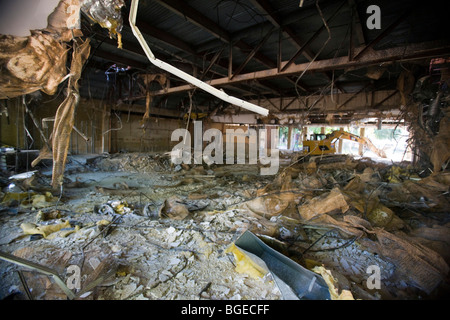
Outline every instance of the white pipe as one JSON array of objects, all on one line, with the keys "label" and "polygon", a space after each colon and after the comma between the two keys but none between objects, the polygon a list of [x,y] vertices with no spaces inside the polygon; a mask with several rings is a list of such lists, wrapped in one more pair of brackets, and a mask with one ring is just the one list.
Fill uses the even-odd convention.
[{"label": "white pipe", "polygon": [[148,46],[147,43],[136,25],[136,19],[139,0],[132,0],[130,11],[129,22],[134,36],[136,37],[151,63],[160,68],[172,74],[173,74],[199,88],[229,103],[265,116],[269,114],[269,110],[227,94],[223,91],[213,87],[198,79],[156,58]]}]

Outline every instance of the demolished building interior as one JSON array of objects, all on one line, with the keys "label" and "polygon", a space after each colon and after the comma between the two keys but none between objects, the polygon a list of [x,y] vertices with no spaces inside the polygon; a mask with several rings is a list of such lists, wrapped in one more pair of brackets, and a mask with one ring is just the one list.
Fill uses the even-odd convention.
[{"label": "demolished building interior", "polygon": [[20,0],[2,4],[0,28],[0,299],[33,300],[264,300],[327,299],[398,300],[439,299],[449,296],[450,235],[449,188],[450,131],[449,119],[450,45],[444,0],[417,4],[411,1],[321,0],[140,0]]}]

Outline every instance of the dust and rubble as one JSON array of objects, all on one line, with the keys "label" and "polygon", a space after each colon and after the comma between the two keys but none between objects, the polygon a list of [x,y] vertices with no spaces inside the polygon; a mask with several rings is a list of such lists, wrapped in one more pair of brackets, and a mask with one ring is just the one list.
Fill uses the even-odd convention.
[{"label": "dust and rubble", "polygon": [[[443,172],[430,175],[404,163],[381,163],[365,158],[340,157],[336,160],[299,162],[293,154],[276,176],[260,176],[258,166],[232,165],[204,167],[200,165],[173,165],[166,154],[121,153],[83,159],[69,157],[60,194],[51,188],[52,169],[43,167],[25,176],[2,177],[0,244],[1,251],[55,270],[64,279],[71,279],[71,266],[78,266],[81,272],[77,299],[109,300],[238,299],[285,299],[271,272],[250,272],[248,268],[239,267],[230,247],[246,231],[250,231],[269,246],[300,265],[321,275],[329,287],[331,299],[427,299],[448,294],[448,275],[450,259],[449,173]],[[68,299],[63,290],[47,276],[0,260],[0,297],[44,299]],[[381,286],[375,287],[369,285],[373,266],[378,267]]]}]

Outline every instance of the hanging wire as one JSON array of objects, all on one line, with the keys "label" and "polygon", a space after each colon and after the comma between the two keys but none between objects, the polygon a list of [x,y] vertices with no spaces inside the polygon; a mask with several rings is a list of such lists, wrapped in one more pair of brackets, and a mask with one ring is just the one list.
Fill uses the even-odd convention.
[{"label": "hanging wire", "polygon": [[327,23],[323,16],[323,14],[320,8],[319,4],[319,0],[317,0],[316,3],[316,7],[326,28],[328,33],[328,37],[327,39],[311,61],[310,61],[308,65],[305,69],[300,75],[297,79],[295,83],[295,89],[298,95],[299,95],[298,88],[297,90],[297,85],[300,80],[309,68],[311,65],[317,58],[326,46],[331,39],[331,32]]},{"label": "hanging wire", "polygon": [[111,128],[106,131],[101,134],[104,135],[111,131],[117,131],[121,130],[123,126],[122,125],[122,121],[119,115],[115,112],[114,111],[114,115],[118,118],[119,123],[119,127],[117,128]]},{"label": "hanging wire", "polygon": [[[297,88],[297,84],[309,68],[326,46],[331,39],[331,33],[328,25],[324,17],[319,5],[319,0],[316,0],[316,6],[318,11],[327,30],[328,34],[328,39],[324,43],[321,48],[315,56],[310,62],[307,67],[297,79],[295,84],[295,88],[299,101],[305,100],[318,94],[319,96],[308,108],[306,102],[302,102],[306,108],[306,114],[303,115],[304,120],[308,116],[310,112],[317,103],[320,100],[327,90],[331,88],[331,92],[332,94],[334,84],[341,78],[347,74],[347,72],[345,72],[336,78],[335,77],[334,70],[331,82],[326,86],[319,90],[318,90],[302,99],[302,97],[299,92]],[[335,51],[333,58],[337,58],[336,57],[343,45],[348,36],[348,34],[350,29],[350,25],[348,25],[345,36],[339,46]]]},{"label": "hanging wire", "polygon": [[[227,15],[228,20],[227,27],[231,21],[233,21],[237,23],[249,23],[253,21],[257,24],[258,24],[268,19],[266,17],[270,15],[258,12],[254,7],[247,4],[240,0],[220,0],[214,7],[214,9],[216,9],[217,20],[220,25],[219,9],[217,8],[222,4],[228,2],[234,2],[235,4],[231,15]],[[238,5],[243,8],[250,18],[250,19],[241,21],[235,18],[234,15],[235,10]],[[260,17],[261,19],[260,20],[256,19],[256,17]]]},{"label": "hanging wire", "polygon": [[[299,100],[301,100],[301,97],[297,87],[298,83],[303,76],[309,68],[311,65],[317,58],[326,46],[331,39],[331,32],[326,21],[323,16],[323,14],[320,8],[319,4],[319,0],[317,0],[316,3],[316,7],[326,28],[328,33],[328,37],[326,41],[324,43],[321,48],[316,54],[312,60],[310,61],[308,65],[302,73],[296,79],[294,88],[295,88]],[[311,107],[307,108],[307,112],[309,115],[309,111],[313,108]],[[315,104],[314,102],[313,107]]]}]

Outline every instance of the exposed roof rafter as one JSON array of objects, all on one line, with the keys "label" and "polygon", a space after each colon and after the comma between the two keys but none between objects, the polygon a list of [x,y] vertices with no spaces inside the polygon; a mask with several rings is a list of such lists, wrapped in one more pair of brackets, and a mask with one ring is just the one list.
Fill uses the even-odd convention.
[{"label": "exposed roof rafter", "polygon": [[[211,86],[219,86],[234,83],[244,82],[256,79],[262,80],[290,76],[301,73],[306,70],[309,72],[324,72],[337,69],[356,68],[361,68],[366,66],[379,64],[384,62],[397,61],[407,61],[446,55],[450,54],[450,44],[447,40],[445,43],[440,43],[432,42],[413,44],[406,47],[399,47],[376,51],[374,50],[364,55],[357,61],[349,61],[348,56],[340,57],[301,64],[291,66],[284,71],[279,72],[277,68],[275,68],[238,75],[231,80],[227,77],[213,80],[208,82]],[[168,89],[168,92],[159,91],[153,94],[164,94],[184,91],[189,90],[190,86],[181,86]],[[363,49],[360,48],[356,50],[358,52]]]},{"label": "exposed roof rafter", "polygon": [[[266,0],[249,0],[257,9],[266,14],[267,19],[275,26],[281,29],[283,33],[294,45],[298,49],[302,48],[304,45],[303,41],[302,41],[291,27],[283,25],[280,17],[275,14],[273,9],[270,3]],[[302,53],[310,62],[315,55],[309,48],[305,48]]]}]

